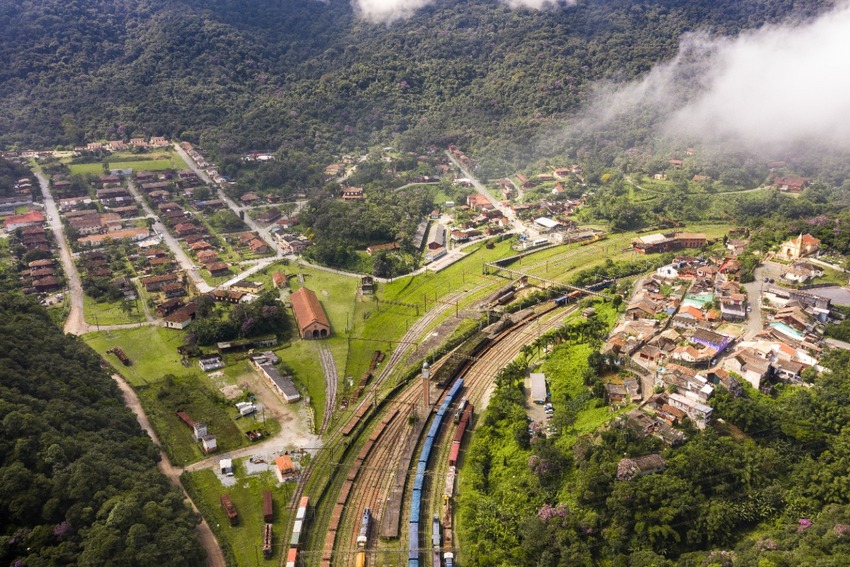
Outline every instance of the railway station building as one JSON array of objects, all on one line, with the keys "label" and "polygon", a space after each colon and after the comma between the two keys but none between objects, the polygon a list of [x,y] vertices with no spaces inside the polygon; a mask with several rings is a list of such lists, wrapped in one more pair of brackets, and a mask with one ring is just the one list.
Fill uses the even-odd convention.
[{"label": "railway station building", "polygon": [[331,333],[329,321],[325,312],[315,293],[311,290],[303,287],[294,292],[290,297],[292,307],[300,335],[304,339],[317,339],[329,337]]}]

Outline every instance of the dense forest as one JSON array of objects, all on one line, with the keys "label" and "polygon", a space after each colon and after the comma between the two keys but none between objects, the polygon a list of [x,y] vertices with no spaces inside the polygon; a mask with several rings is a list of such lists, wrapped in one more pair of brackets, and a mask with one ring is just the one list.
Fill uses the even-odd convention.
[{"label": "dense forest", "polygon": [[[541,131],[557,125],[587,99],[598,81],[625,81],[645,73],[655,63],[675,54],[681,34],[698,29],[728,35],[789,17],[814,14],[828,2],[733,0],[590,0],[546,10],[515,9],[485,0],[439,2],[393,24],[375,24],[357,19],[347,1],[311,2],[284,0],[257,3],[246,0],[31,0],[0,4],[0,59],[0,145],[51,146],[141,135],[170,135],[197,142],[219,158],[251,149],[275,149],[294,175],[299,164],[327,161],[347,149],[397,142],[407,150],[453,141],[484,157],[485,170],[494,172],[533,160],[534,145],[527,143]],[[581,148],[557,148],[575,153]]]},{"label": "dense forest", "polygon": [[[538,429],[527,429],[522,361],[510,364],[497,378],[498,387],[465,456],[460,502],[464,566],[504,565],[546,567],[604,564],[626,567],[759,565],[765,567],[807,565],[840,566],[850,557],[850,493],[846,490],[848,470],[850,355],[845,351],[831,352],[821,361],[831,370],[816,378],[811,388],[779,386],[772,397],[749,388],[737,399],[720,388],[713,399],[715,424],[702,432],[686,425],[687,442],[670,448],[653,437],[642,437],[618,419],[588,434],[588,422],[610,420],[610,412],[602,400],[599,373],[607,371],[602,357],[593,353],[605,329],[593,329],[585,322],[563,328],[560,344],[554,347],[543,367],[560,408],[553,421],[562,434],[548,438]],[[659,452],[667,466],[662,472],[629,478],[620,461]]]},{"label": "dense forest", "polygon": [[100,358],[83,343],[62,333],[39,305],[9,292],[0,294],[0,348],[4,354],[0,366],[0,559],[6,565],[151,565],[162,564],[203,565],[205,556],[196,539],[194,527],[199,518],[185,505],[182,495],[157,469],[158,452],[124,404],[119,389],[100,366]]}]

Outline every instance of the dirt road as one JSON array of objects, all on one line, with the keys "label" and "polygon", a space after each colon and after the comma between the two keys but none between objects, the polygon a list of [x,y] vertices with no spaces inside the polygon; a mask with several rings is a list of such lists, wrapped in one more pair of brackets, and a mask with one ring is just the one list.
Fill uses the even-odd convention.
[{"label": "dirt road", "polygon": [[64,326],[64,332],[76,335],[84,334],[90,330],[84,319],[83,302],[83,291],[80,277],[72,258],[72,254],[65,235],[56,203],[49,189],[49,182],[46,176],[39,172],[35,172],[39,182],[45,206],[45,213],[48,218],[49,225],[59,246],[60,252],[60,258],[69,289],[69,297],[70,307],[69,314]]},{"label": "dirt road", "polygon": [[220,453],[187,466],[186,470],[190,472],[217,467],[220,459],[227,458],[236,459],[276,451],[282,452],[286,450],[303,449],[315,450],[323,444],[320,436],[309,433],[307,426],[308,420],[306,407],[303,403],[287,404],[257,375],[252,373],[238,377],[237,382],[254,394],[264,413],[264,418],[276,421],[281,424],[281,430],[274,436],[256,443],[225,453]]},{"label": "dirt road", "polygon": [[[125,405],[133,411],[141,427],[146,430],[154,443],[160,450],[161,459],[158,465],[159,470],[170,479],[172,483],[180,489],[193,509],[200,517],[200,513],[185,491],[180,480],[181,470],[172,466],[159,441],[148,419],[143,410],[139,399],[132,387],[118,374],[113,374],[112,377],[121,390],[124,396]],[[226,561],[217,540],[206,521],[202,518],[196,528],[198,532],[199,539],[207,554],[207,565],[211,567],[227,567]]]}]

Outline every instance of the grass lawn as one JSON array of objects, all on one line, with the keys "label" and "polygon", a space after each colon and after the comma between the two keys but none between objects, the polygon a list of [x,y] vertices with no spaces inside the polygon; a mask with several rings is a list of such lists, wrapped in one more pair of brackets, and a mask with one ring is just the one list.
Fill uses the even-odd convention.
[{"label": "grass lawn", "polygon": [[[187,163],[174,151],[159,151],[151,154],[134,154],[127,152],[118,152],[106,159],[110,169],[132,169],[136,171],[149,170],[188,169]],[[103,174],[103,162],[101,162],[78,164],[69,164],[71,174]]]},{"label": "grass lawn", "polygon": [[250,443],[246,438],[231,417],[235,413],[231,406],[218,391],[212,389],[206,380],[193,373],[187,375],[169,376],[162,380],[136,388],[147,415],[165,446],[171,460],[175,465],[185,465],[205,457],[193,435],[193,430],[176,416],[176,411],[183,410],[195,421],[206,423],[210,434],[215,434],[219,452],[229,451]]},{"label": "grass lawn", "polygon": [[144,321],[144,314],[142,310],[141,305],[129,315],[121,308],[123,300],[112,302],[106,302],[100,303],[85,294],[84,299],[84,313],[86,322],[91,325],[117,325],[122,324],[137,323],[141,320]]},{"label": "grass lawn", "polygon": [[[429,271],[418,275],[399,278],[389,283],[379,284],[376,298],[365,298],[355,305],[354,327],[353,336],[365,339],[362,346],[352,344],[352,350],[346,370],[357,381],[368,368],[373,351],[380,350],[389,353],[397,346],[392,342],[400,339],[411,325],[424,314],[426,306],[432,308],[436,301],[455,291],[468,290],[485,283],[489,291],[495,290],[504,281],[481,277],[483,262],[511,255],[510,240],[498,243],[493,250],[485,249],[483,242],[480,246],[469,248],[467,257],[437,274]],[[454,309],[448,309],[442,318],[435,322],[434,326],[446,318],[454,316]],[[462,309],[474,300],[470,299],[458,307]],[[479,297],[488,291],[482,291]]]},{"label": "grass lawn", "polygon": [[[249,475],[245,474],[244,460],[235,462],[235,483],[226,488],[213,471],[207,470],[184,474],[181,478],[220,542],[230,553],[228,564],[238,566],[263,564],[262,547],[263,520],[262,493],[267,490],[272,492],[274,505],[273,538],[273,554],[268,564],[279,564],[282,550],[287,550],[291,534],[283,531],[289,520],[287,506],[295,487],[294,483],[278,484],[272,472]],[[239,515],[238,525],[231,526],[221,507],[220,496],[225,493],[229,495]]]},{"label": "grass lawn", "polygon": [[[184,332],[155,326],[144,326],[138,328],[96,332],[83,335],[82,339],[109,362],[135,387],[162,380],[165,374],[184,375],[188,373],[200,374],[201,370],[196,366],[188,368],[182,365],[181,358],[176,349],[183,344]],[[105,351],[115,346],[120,347],[133,363],[128,367],[122,366],[114,355],[105,354]]]}]

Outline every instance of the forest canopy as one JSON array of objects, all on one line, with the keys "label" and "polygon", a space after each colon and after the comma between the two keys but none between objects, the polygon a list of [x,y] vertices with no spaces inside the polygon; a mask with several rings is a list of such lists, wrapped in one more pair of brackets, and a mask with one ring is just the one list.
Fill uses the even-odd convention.
[{"label": "forest canopy", "polygon": [[155,468],[160,455],[124,404],[118,387],[101,367],[99,357],[75,337],[63,335],[40,306],[15,294],[3,292],[0,296],[0,349],[4,354],[0,366],[0,527],[0,562],[14,566],[60,564],[137,566],[160,564],[203,565],[204,553],[197,541],[194,528],[199,518],[185,504],[182,494]]}]

